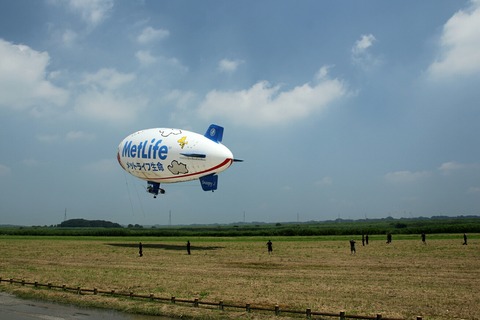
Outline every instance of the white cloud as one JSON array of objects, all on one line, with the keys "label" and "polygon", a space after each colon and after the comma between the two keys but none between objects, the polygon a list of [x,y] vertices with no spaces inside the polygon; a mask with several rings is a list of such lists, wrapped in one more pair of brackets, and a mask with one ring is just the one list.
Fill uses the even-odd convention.
[{"label": "white cloud", "polygon": [[9,174],[11,171],[11,170],[8,166],[1,164],[0,165],[0,176],[4,176]]},{"label": "white cloud", "polygon": [[114,69],[104,68],[93,74],[85,74],[83,79],[82,84],[95,88],[102,88],[108,90],[114,90],[133,81],[136,75],[132,74],[120,73]]},{"label": "white cloud", "polygon": [[29,158],[30,159],[26,159],[22,160],[22,162],[25,166],[30,167],[36,167],[40,165],[39,161],[35,159]]},{"label": "white cloud", "polygon": [[317,186],[327,186],[332,185],[333,181],[331,177],[326,176],[319,180],[314,183]]},{"label": "white cloud", "polygon": [[199,114],[206,119],[222,117],[227,118],[239,124],[252,126],[275,125],[296,121],[307,117],[315,113],[320,113],[325,110],[334,102],[348,95],[348,93],[344,83],[337,79],[330,79],[326,78],[315,84],[307,83],[296,87],[289,91],[281,91],[280,86],[272,86],[266,81],[258,82],[250,88],[246,90],[225,92],[214,90],[208,93],[198,109]]},{"label": "white cloud", "polygon": [[142,30],[142,31],[138,37],[137,36],[137,41],[141,44],[145,45],[150,43],[162,40],[166,38],[170,35],[170,31],[163,29],[155,29],[151,27],[147,27]]},{"label": "white cloud", "polygon": [[95,138],[94,134],[88,133],[82,132],[84,131],[71,131],[66,134],[66,140],[92,140]]},{"label": "white cloud", "polygon": [[[68,5],[70,9],[81,17],[83,21],[87,23],[91,27],[95,27],[104,21],[110,13],[113,8],[114,4],[113,0],[69,0]],[[58,3],[62,3],[61,1]]]},{"label": "white cloud", "polygon": [[371,34],[367,34],[369,35],[362,35],[360,39],[356,41],[355,45],[352,49],[352,54],[357,55],[364,54],[368,48],[372,46],[374,41],[376,41],[376,38]]},{"label": "white cloud", "polygon": [[112,171],[115,169],[118,169],[118,165],[117,161],[113,158],[114,159],[108,158],[110,159],[102,159],[88,164],[84,166],[84,170],[91,172],[100,173],[104,173]]},{"label": "white cloud", "polygon": [[37,140],[43,143],[53,143],[58,141],[61,140],[60,136],[56,134],[38,134],[36,137]]},{"label": "white cloud", "polygon": [[95,90],[90,90],[78,96],[74,108],[76,113],[87,118],[100,121],[107,121],[113,123],[125,123],[137,118],[138,113],[146,106],[146,100],[138,97],[124,97],[119,93],[107,91],[102,92]]},{"label": "white cloud", "polygon": [[140,65],[144,67],[154,64],[157,60],[154,56],[151,55],[150,51],[141,50],[136,52],[135,56],[140,63]]},{"label": "white cloud", "polygon": [[68,29],[64,31],[62,35],[62,41],[65,46],[69,47],[73,45],[77,39],[78,37],[77,33],[69,29]]},{"label": "white cloud", "polygon": [[218,70],[221,72],[226,73],[232,73],[236,71],[237,69],[243,62],[242,60],[235,60],[223,59],[219,62],[218,66]]},{"label": "white cloud", "polygon": [[395,171],[397,172],[392,172],[388,173],[384,176],[387,181],[393,183],[412,183],[417,182],[431,176],[431,173],[427,171],[420,171],[416,172],[406,171]]},{"label": "white cloud", "polygon": [[471,187],[468,189],[468,193],[471,194],[480,195],[480,187]]},{"label": "white cloud", "polygon": [[86,74],[81,83],[87,88],[77,96],[74,107],[76,113],[87,118],[103,121],[114,122],[126,122],[136,118],[137,113],[141,111],[146,105],[146,99],[132,95],[124,95],[128,91],[128,87],[133,81],[137,77],[133,74],[120,73],[114,69],[102,69],[97,72],[92,74]]},{"label": "white cloud", "polygon": [[70,131],[64,135],[56,134],[37,134],[36,137],[37,140],[43,143],[54,143],[59,142],[65,140],[69,141],[78,140],[92,140],[96,137],[92,134],[83,132],[84,131]]},{"label": "white cloud", "polygon": [[351,58],[354,65],[358,66],[363,69],[369,69],[373,67],[381,64],[381,60],[379,58],[375,57],[369,52],[369,48],[373,46],[374,42],[378,40],[371,34],[367,35],[362,35],[360,39],[356,41],[351,51],[352,53]]},{"label": "white cloud", "polygon": [[177,109],[184,110],[188,110],[188,107],[192,105],[193,102],[196,97],[195,93],[191,91],[172,90],[172,91],[167,94],[164,96],[164,100],[169,104],[174,104]]},{"label": "white cloud", "polygon": [[0,39],[0,108],[3,107],[17,110],[32,109],[39,106],[43,108],[54,106],[64,106],[68,98],[68,92],[61,88],[57,87],[47,80],[49,75],[46,70],[50,60],[48,52],[38,52],[25,45],[15,45],[9,42]]},{"label": "white cloud", "polygon": [[466,165],[455,162],[451,161],[453,162],[448,162],[441,164],[439,168],[438,168],[442,173],[443,174],[449,174],[454,171],[465,168],[466,166]]},{"label": "white cloud", "polygon": [[440,40],[440,49],[439,56],[429,67],[428,72],[432,79],[441,79],[456,75],[464,75],[477,74],[480,70],[480,1],[476,0],[470,2],[470,7],[465,10],[461,10],[454,14],[444,25]]}]

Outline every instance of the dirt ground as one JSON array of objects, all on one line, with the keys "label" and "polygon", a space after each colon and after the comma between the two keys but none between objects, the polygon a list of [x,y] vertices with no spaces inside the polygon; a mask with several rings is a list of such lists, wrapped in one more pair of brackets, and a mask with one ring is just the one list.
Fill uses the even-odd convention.
[{"label": "dirt ground", "polygon": [[[348,239],[338,237],[324,238],[272,238],[273,254],[267,254],[266,238],[190,238],[192,255],[186,253],[186,239],[152,238],[137,239],[127,238],[44,238],[0,237],[0,277],[86,288],[150,294],[157,296],[216,302],[221,300],[232,304],[271,307],[277,304],[283,309],[306,310],[336,313],[344,309],[346,313],[374,316],[379,313],[386,317],[414,318],[420,315],[425,319],[480,319],[480,240],[470,240],[469,245],[462,245],[462,235],[440,235],[427,238],[427,244],[422,243],[419,236],[405,237],[386,245],[384,237],[374,236],[365,247],[356,236],[356,254],[351,254]],[[199,318],[230,318],[245,317],[243,313],[233,312],[222,314],[209,309],[165,306],[153,312],[152,303],[77,295],[59,290],[36,289],[2,283],[0,290],[24,294],[28,293],[48,299],[114,308],[130,312],[159,313],[178,316],[187,314]],[[138,241],[143,243],[143,258],[138,255]],[[267,315],[257,316],[265,320]],[[248,315],[251,320],[257,315]]]}]

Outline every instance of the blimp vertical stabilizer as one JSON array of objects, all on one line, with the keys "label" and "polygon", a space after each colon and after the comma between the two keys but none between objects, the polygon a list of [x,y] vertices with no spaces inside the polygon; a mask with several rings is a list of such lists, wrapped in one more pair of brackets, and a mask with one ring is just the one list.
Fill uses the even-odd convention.
[{"label": "blimp vertical stabilizer", "polygon": [[232,152],[222,143],[224,128],[215,124],[211,124],[204,135],[181,129],[159,128],[140,130],[126,137],[118,146],[117,159],[123,169],[137,178],[147,181],[147,191],[155,196],[166,192],[160,187],[160,183],[170,183],[199,180],[203,191],[213,191],[218,189],[218,178],[217,174],[227,169],[232,163],[240,160],[234,159]]},{"label": "blimp vertical stabilizer", "polygon": [[207,130],[204,136],[213,141],[219,143],[221,143],[223,138],[223,134],[224,128],[220,126],[213,124],[207,129]]}]

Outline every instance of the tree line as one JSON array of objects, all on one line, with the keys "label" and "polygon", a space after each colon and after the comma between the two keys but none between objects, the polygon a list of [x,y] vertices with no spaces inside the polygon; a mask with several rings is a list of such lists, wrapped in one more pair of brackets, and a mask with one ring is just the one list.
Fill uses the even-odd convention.
[{"label": "tree line", "polygon": [[240,223],[228,225],[165,226],[145,227],[137,224],[124,227],[117,223],[100,220],[73,219],[65,221],[56,226],[44,227],[0,227],[0,234],[9,235],[80,236],[150,236],[167,237],[190,236],[230,237],[255,236],[315,236],[367,234],[371,235],[388,234],[418,234],[425,233],[429,234],[444,233],[480,233],[480,216],[461,216],[455,217],[409,218],[395,219],[391,218],[377,219],[347,220],[338,219],[333,221],[294,223]]}]

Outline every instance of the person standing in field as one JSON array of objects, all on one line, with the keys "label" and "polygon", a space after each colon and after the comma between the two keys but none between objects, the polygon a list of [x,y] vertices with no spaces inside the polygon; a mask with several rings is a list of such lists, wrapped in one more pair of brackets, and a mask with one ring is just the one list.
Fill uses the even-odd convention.
[{"label": "person standing in field", "polygon": [[387,242],[385,243],[390,244],[392,241],[392,236],[390,232],[388,233],[387,234]]},{"label": "person standing in field", "polygon": [[423,244],[426,244],[426,236],[424,232],[423,234],[422,232],[421,237]]},{"label": "person standing in field", "polygon": [[467,245],[467,237],[466,233],[464,233],[463,238],[464,240],[463,245]]},{"label": "person standing in field", "polygon": [[271,254],[273,251],[273,245],[270,239],[267,243],[268,254]]},{"label": "person standing in field", "polygon": [[187,244],[187,254],[190,255],[191,253],[190,249],[191,249],[190,241],[188,239]]},{"label": "person standing in field", "polygon": [[139,257],[142,257],[143,255],[143,246],[141,242],[139,244]]},{"label": "person standing in field", "polygon": [[366,235],[362,234],[362,246],[365,246],[365,236]]},{"label": "person standing in field", "polygon": [[350,243],[351,254],[355,254],[356,253],[355,244],[356,242],[352,239],[351,238]]}]

